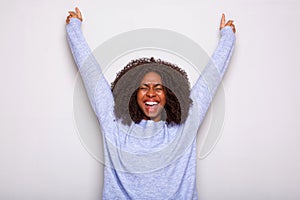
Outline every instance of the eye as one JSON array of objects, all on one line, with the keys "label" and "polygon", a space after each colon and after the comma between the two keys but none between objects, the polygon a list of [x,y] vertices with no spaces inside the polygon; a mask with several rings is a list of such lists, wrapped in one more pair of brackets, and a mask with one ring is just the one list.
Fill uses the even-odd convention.
[{"label": "eye", "polygon": [[164,91],[163,90],[163,87],[161,86],[157,86],[156,88],[155,86],[155,91],[160,92]]},{"label": "eye", "polygon": [[142,86],[138,88],[140,89],[138,90],[146,91],[148,88],[144,86]]}]

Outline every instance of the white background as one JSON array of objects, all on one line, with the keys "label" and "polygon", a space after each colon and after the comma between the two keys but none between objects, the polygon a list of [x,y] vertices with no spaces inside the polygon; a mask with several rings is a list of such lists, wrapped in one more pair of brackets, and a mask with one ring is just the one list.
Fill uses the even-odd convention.
[{"label": "white background", "polygon": [[185,35],[200,45],[211,55],[219,40],[218,27],[221,13],[235,20],[237,31],[237,40],[234,54],[224,81],[226,100],[226,117],[221,138],[211,154],[198,162],[197,180],[199,197],[204,200],[228,199],[232,200],[299,199],[300,170],[300,130],[299,126],[300,96],[298,87],[300,83],[299,36],[300,2],[296,0],[254,0],[235,1],[231,0],[219,1],[197,0],[199,1],[165,0],[140,1],[136,0],[118,1],[87,1],[31,0],[25,1],[1,0],[1,12],[0,53],[1,57],[0,88],[1,93],[0,104],[0,199],[20,199],[24,200],[47,199],[100,199],[102,186],[102,165],[93,158],[82,145],[76,131],[73,109],[73,92],[77,72],[67,44],[65,33],[65,19],[68,11],[78,5],[83,12],[84,22],[82,28],[90,47],[94,49],[108,39],[123,32],[141,28],[159,28],[171,30]]}]

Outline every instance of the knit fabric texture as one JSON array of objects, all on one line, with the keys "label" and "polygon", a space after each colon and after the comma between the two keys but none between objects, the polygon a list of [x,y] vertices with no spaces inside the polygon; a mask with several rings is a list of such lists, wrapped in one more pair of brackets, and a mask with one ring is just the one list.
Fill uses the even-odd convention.
[{"label": "knit fabric texture", "polygon": [[110,86],[101,71],[100,67],[92,53],[82,33],[81,26],[81,21],[75,18],[71,18],[70,23],[66,26],[68,42],[75,61],[81,75],[92,107],[99,121],[103,137],[105,162],[104,171],[103,199],[193,199],[197,199],[196,180],[196,139],[197,131],[204,119],[211,102],[222,79],[226,70],[234,48],[235,39],[235,35],[230,27],[226,26],[220,31],[221,37],[218,45],[209,62],[201,73],[197,81],[191,90],[191,99],[194,101],[189,110],[189,115],[184,124],[172,126],[168,126],[164,121],[155,122],[151,120],[142,120],[139,124],[133,123],[129,126],[123,125],[114,115],[114,101]]}]

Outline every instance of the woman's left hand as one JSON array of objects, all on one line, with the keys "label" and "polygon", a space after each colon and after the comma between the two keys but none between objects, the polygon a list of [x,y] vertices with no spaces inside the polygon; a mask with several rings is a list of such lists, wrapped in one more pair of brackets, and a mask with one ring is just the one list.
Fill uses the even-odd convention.
[{"label": "woman's left hand", "polygon": [[81,21],[83,21],[81,12],[80,11],[78,7],[75,8],[75,12],[73,11],[69,11],[69,14],[66,20],[66,23],[69,24],[71,18],[76,18],[80,20]]},{"label": "woman's left hand", "polygon": [[225,19],[225,15],[223,12],[220,24],[220,30],[226,26],[230,26],[235,34],[236,31],[234,23],[233,25],[233,20],[228,20],[226,23]]}]

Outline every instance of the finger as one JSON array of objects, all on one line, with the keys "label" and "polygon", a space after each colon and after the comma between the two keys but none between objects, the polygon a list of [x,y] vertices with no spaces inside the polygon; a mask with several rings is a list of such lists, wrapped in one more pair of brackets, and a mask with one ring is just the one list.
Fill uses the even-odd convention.
[{"label": "finger", "polygon": [[71,11],[69,11],[69,13],[72,17],[76,17],[77,15],[75,12]]},{"label": "finger", "polygon": [[234,33],[236,33],[236,29],[234,24],[231,25],[231,26]]},{"label": "finger", "polygon": [[76,7],[75,10],[77,15],[81,17],[82,16],[80,11],[78,7]]},{"label": "finger", "polygon": [[78,7],[75,8],[76,14],[77,14],[79,19],[82,21],[82,15]]},{"label": "finger", "polygon": [[225,25],[226,26],[231,26],[232,23],[233,25],[233,20],[229,20]]},{"label": "finger", "polygon": [[225,26],[225,15],[226,14],[222,13],[222,16],[220,24],[220,29],[224,28]]}]

